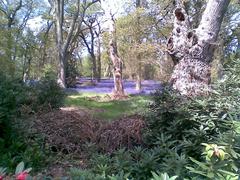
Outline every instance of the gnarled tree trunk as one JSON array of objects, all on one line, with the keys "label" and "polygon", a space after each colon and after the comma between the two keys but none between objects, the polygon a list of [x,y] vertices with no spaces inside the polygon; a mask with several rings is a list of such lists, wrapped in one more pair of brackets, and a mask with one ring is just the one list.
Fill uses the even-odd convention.
[{"label": "gnarled tree trunk", "polygon": [[114,87],[113,96],[120,97],[125,96],[124,91],[124,89],[122,79],[122,62],[119,56],[118,55],[116,39],[116,35],[115,22],[113,18],[113,16],[111,16],[111,20],[110,35],[109,49],[110,57],[113,65],[113,69]]},{"label": "gnarled tree trunk", "polygon": [[206,7],[199,25],[197,29],[190,29],[190,25],[188,17],[182,4],[178,3],[177,7],[174,12],[175,19],[174,22],[174,28],[172,34],[168,40],[167,45],[168,51],[175,65],[173,73],[171,77],[170,82],[174,89],[178,90],[182,95],[192,96],[205,95],[210,91],[210,75],[211,75],[210,71],[212,59],[217,38],[221,25],[223,18],[224,13],[225,13],[230,0],[209,0]]}]

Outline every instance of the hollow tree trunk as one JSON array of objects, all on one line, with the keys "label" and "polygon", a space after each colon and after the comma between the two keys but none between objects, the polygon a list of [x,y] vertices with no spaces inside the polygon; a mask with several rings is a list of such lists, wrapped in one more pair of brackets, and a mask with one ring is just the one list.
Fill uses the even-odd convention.
[{"label": "hollow tree trunk", "polygon": [[168,40],[167,45],[168,51],[175,65],[173,73],[171,77],[170,82],[172,84],[173,88],[180,92],[183,95],[191,96],[204,95],[208,94],[210,90],[210,68],[210,64],[212,61],[213,54],[216,43],[217,38],[221,25],[223,18],[224,13],[225,13],[230,0],[209,0],[206,7],[199,25],[197,29],[190,29],[190,25],[188,17],[182,5],[178,3],[178,5],[174,12],[175,19],[174,22],[174,28],[172,34]]},{"label": "hollow tree trunk", "polygon": [[122,62],[119,56],[118,55],[116,39],[116,34],[115,23],[113,17],[111,17],[110,37],[109,48],[110,58],[113,64],[113,71],[114,84],[114,88],[113,95],[119,97],[120,95],[120,97],[125,95],[124,92],[124,90],[122,78]]}]

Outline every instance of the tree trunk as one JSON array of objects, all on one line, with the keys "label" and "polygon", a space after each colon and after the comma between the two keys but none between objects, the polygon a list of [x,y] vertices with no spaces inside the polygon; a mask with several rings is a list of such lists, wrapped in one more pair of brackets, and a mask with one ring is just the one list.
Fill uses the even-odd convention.
[{"label": "tree trunk", "polygon": [[118,55],[116,39],[116,34],[115,23],[113,17],[111,17],[110,37],[109,48],[110,57],[113,64],[113,69],[114,87],[113,96],[120,97],[125,96],[124,91],[124,89],[122,79],[122,62],[119,56]]},{"label": "tree trunk", "polygon": [[178,3],[178,5],[174,12],[175,19],[174,22],[174,28],[172,34],[168,40],[167,45],[168,51],[175,65],[173,73],[171,77],[170,82],[172,84],[173,88],[180,92],[182,95],[191,96],[206,95],[211,90],[210,85],[211,65],[212,59],[217,38],[221,25],[223,18],[224,13],[225,13],[230,0],[209,0],[206,7],[199,25],[197,29],[191,31],[188,17],[182,5]]},{"label": "tree trunk", "polygon": [[100,82],[101,78],[101,44],[100,35],[98,35],[97,40],[97,81]]},{"label": "tree trunk", "polygon": [[57,57],[59,61],[59,68],[58,79],[58,83],[59,83],[61,87],[66,88],[66,81],[65,77],[66,75],[65,58],[65,54],[63,51],[63,32],[62,27],[63,27],[64,9],[64,0],[56,0],[54,1],[55,11],[56,31],[57,50]]},{"label": "tree trunk", "polygon": [[110,78],[111,76],[111,70],[110,66],[112,66],[108,63],[105,69],[104,76],[105,77],[106,77]]},{"label": "tree trunk", "polygon": [[137,74],[136,86],[136,90],[139,91],[141,90],[141,75],[139,74]]},{"label": "tree trunk", "polygon": [[93,79],[96,80],[98,76],[97,72],[96,57],[94,53],[95,52],[91,53],[92,67],[92,81]]},{"label": "tree trunk", "polygon": [[58,81],[60,85],[64,88],[66,88],[66,67],[67,61],[66,56],[67,58],[67,52],[69,48],[70,44],[74,43],[73,42],[79,34],[79,33],[78,29],[74,34],[74,30],[76,29],[76,23],[78,28],[81,27],[83,17],[85,14],[86,9],[96,2],[98,2],[98,0],[92,1],[92,2],[87,4],[86,0],[83,6],[82,5],[83,11],[81,14],[81,20],[77,21],[78,18],[80,14],[80,0],[77,0],[77,4],[76,5],[77,9],[75,13],[73,14],[73,18],[71,22],[69,30],[67,32],[65,41],[63,43],[63,36],[64,28],[63,30],[64,12],[64,0],[54,0],[54,4],[53,2],[55,13],[54,11],[55,19],[56,31],[57,57],[59,61],[59,74]]},{"label": "tree trunk", "polygon": [[23,82],[25,83],[29,78],[30,73],[31,61],[31,57],[27,57],[27,56],[26,54],[24,62],[23,75]]},{"label": "tree trunk", "polygon": [[[142,65],[141,61],[142,59],[140,54],[138,53],[136,57],[137,62],[138,60],[137,67],[138,65],[136,74],[137,78],[136,81],[136,85],[135,89],[138,91],[140,91],[142,87],[141,82],[142,84],[141,80],[142,76]],[[141,27],[140,19],[140,15],[138,13],[137,18],[137,29],[138,33],[137,33],[138,35],[136,39],[136,43],[140,45],[142,43],[141,40],[141,35],[139,35],[139,34]],[[145,3],[147,2],[144,0],[136,0],[136,10],[138,10],[138,8],[143,8]]]}]

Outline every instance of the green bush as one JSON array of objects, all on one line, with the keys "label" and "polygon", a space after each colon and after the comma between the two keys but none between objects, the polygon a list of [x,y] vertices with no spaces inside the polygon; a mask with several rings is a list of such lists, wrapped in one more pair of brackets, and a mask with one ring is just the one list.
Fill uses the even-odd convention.
[{"label": "green bush", "polygon": [[55,82],[51,81],[43,80],[34,88],[26,86],[21,80],[8,77],[1,74],[0,77],[0,144],[0,166],[8,167],[9,170],[13,169],[19,162],[24,161],[29,165],[36,168],[41,166],[45,163],[46,157],[46,153],[43,147],[43,139],[39,138],[34,135],[28,136],[30,135],[27,133],[29,125],[24,127],[23,115],[22,117],[21,111],[22,107],[27,106],[35,110],[42,109],[42,106],[53,107],[51,108],[59,107],[64,98],[63,91],[59,88]]},{"label": "green bush", "polygon": [[235,165],[233,159],[236,159],[240,157],[240,155],[235,152],[231,147],[223,146],[219,146],[215,144],[202,144],[205,146],[205,150],[203,154],[203,159],[206,159],[202,162],[198,161],[193,158],[190,158],[191,160],[194,164],[192,166],[194,167],[187,167],[187,168],[195,179],[225,179],[237,180],[239,176],[238,175],[237,173],[238,169]]},{"label": "green bush", "polygon": [[52,79],[48,77],[46,77],[39,81],[38,83],[34,88],[36,94],[35,94],[37,98],[35,103],[37,108],[39,106],[45,109],[54,108],[58,108],[62,106],[64,101],[65,95],[64,91],[63,90],[58,84],[55,79]]},{"label": "green bush", "polygon": [[[204,161],[201,154],[202,150],[202,143],[225,145],[232,148],[232,150],[239,152],[239,133],[236,132],[237,128],[236,125],[239,120],[240,104],[240,75],[239,71],[240,67],[240,59],[233,61],[225,68],[224,79],[213,85],[211,94],[209,96],[203,97],[190,98],[182,96],[167,86],[163,89],[156,92],[153,97],[153,102],[150,106],[150,110],[146,117],[147,128],[144,134],[146,145],[150,148],[158,148],[163,150],[159,158],[163,160],[161,163],[165,168],[161,168],[162,172],[169,172],[170,174],[173,172],[180,177],[186,177],[190,176],[185,167],[193,162],[189,161],[190,157],[202,162]],[[229,158],[235,163],[239,163],[236,156]],[[184,168],[177,168],[181,165],[175,165],[181,161]],[[223,171],[228,169],[222,167]],[[171,160],[172,156],[175,159]]]}]

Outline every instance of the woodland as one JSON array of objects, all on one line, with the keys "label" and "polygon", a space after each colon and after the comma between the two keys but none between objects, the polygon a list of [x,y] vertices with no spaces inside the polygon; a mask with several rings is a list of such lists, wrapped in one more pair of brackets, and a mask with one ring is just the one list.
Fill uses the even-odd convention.
[{"label": "woodland", "polygon": [[238,180],[240,176],[240,0],[234,0],[30,0],[0,0],[0,180],[55,180],[206,180]]}]

